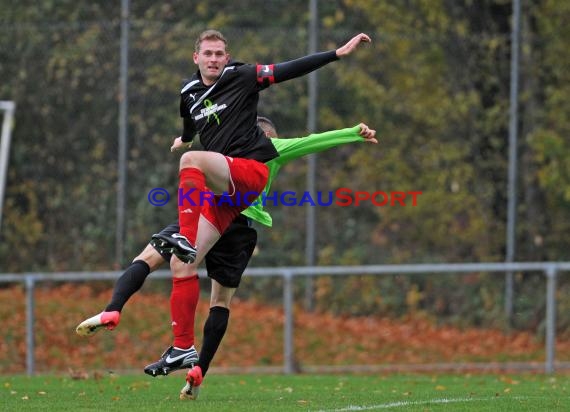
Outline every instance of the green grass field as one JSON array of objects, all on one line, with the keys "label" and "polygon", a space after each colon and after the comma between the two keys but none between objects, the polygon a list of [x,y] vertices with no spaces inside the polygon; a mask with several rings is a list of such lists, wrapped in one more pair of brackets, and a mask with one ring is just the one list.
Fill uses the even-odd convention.
[{"label": "green grass field", "polygon": [[345,376],[333,375],[211,375],[204,381],[198,401],[180,401],[177,393],[183,385],[184,374],[176,373],[167,377],[153,378],[142,375],[107,375],[80,380],[57,376],[7,376],[1,377],[0,411],[85,411],[89,410],[112,411],[135,411],[192,410],[201,411],[370,411],[379,410],[414,411],[570,411],[570,376],[520,375],[396,375],[374,376],[352,375]]}]

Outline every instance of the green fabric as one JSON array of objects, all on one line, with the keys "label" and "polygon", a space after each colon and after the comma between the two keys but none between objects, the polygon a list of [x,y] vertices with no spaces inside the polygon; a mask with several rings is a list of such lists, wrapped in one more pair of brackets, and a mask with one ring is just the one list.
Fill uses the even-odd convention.
[{"label": "green fabric", "polygon": [[[365,142],[364,138],[359,135],[360,129],[360,125],[349,128],[310,135],[306,137],[285,139],[273,138],[272,142],[279,154],[278,157],[266,163],[269,170],[269,177],[263,192],[269,193],[271,185],[281,167],[289,162],[305,155],[319,152],[344,144],[355,142]],[[264,225],[272,227],[272,219],[269,213],[264,210],[260,195],[254,204],[242,212],[242,214]]]}]

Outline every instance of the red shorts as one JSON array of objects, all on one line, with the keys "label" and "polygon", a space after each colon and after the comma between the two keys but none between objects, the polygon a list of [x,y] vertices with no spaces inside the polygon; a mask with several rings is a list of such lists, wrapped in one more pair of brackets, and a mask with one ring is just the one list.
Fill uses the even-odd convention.
[{"label": "red shorts", "polygon": [[201,213],[218,231],[221,235],[227,229],[235,218],[253,202],[254,202],[264,189],[268,179],[269,173],[267,166],[263,163],[252,159],[234,158],[225,156],[228,163],[230,176],[230,182],[228,190],[229,197],[215,196],[211,203],[205,202],[203,207]]}]

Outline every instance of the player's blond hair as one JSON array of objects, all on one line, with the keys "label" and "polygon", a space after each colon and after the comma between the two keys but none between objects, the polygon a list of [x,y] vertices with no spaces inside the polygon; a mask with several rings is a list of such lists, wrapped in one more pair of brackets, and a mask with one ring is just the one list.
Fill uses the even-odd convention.
[{"label": "player's blond hair", "polygon": [[218,40],[223,42],[227,49],[227,41],[226,39],[221,32],[218,31],[213,29],[209,29],[204,31],[198,36],[198,37],[195,43],[195,53],[199,53],[202,41],[207,40]]}]

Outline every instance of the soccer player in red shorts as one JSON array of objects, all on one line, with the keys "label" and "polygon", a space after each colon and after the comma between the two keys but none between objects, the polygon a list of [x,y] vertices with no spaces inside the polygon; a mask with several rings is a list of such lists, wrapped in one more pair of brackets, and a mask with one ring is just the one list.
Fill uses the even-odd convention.
[{"label": "soccer player in red shorts", "polygon": [[[208,29],[197,38],[193,60],[199,70],[181,89],[180,111],[184,127],[182,136],[175,139],[171,151],[186,146],[197,133],[206,151],[186,152],[180,159],[178,215],[181,233],[169,236],[153,235],[154,247],[175,254],[170,263],[174,275],[170,302],[174,337],[174,343],[156,363],[146,366],[157,370],[193,349],[194,341],[194,316],[199,293],[197,271],[198,265],[233,219],[249,205],[242,200],[254,201],[264,188],[268,178],[267,162],[279,156],[276,150],[257,126],[257,107],[260,91],[271,85],[304,75],[353,52],[361,42],[371,42],[370,36],[360,33],[336,50],[312,54],[292,61],[266,65],[231,62],[226,40],[220,32]],[[229,194],[229,201],[220,205],[218,196],[214,200],[214,205],[204,207],[206,187],[218,195]],[[189,383],[193,378],[193,369],[188,372]]]},{"label": "soccer player in red shorts", "polygon": [[[167,364],[161,363],[161,369],[156,368],[154,364],[144,369],[150,376],[167,375],[172,371],[184,368],[193,368],[192,386],[187,383],[179,395],[183,399],[196,399],[200,390],[200,382],[205,376],[227,329],[229,318],[231,300],[240,283],[242,276],[255,248],[257,236],[256,230],[251,225],[252,221],[269,227],[273,226],[271,216],[264,209],[263,201],[258,198],[255,204],[245,210],[231,225],[205,256],[207,273],[211,280],[210,310],[203,329],[203,339],[199,359],[197,352],[187,351],[185,357],[179,358]],[[132,262],[115,284],[111,300],[104,311],[81,322],[75,329],[80,336],[91,336],[103,328],[113,330],[119,323],[122,309],[131,296],[138,291],[150,273],[159,268],[161,264],[171,260],[172,253],[160,253],[150,243]],[[363,123],[356,127],[316,134],[301,138],[277,139],[271,140],[280,155],[266,164],[271,173],[263,192],[269,193],[271,185],[282,166],[305,155],[322,151],[344,144],[361,141],[376,143],[375,132]],[[268,138],[277,138],[277,132],[273,123],[267,118],[258,117],[258,124]],[[169,236],[181,230],[176,222],[164,228],[160,233]]]}]

